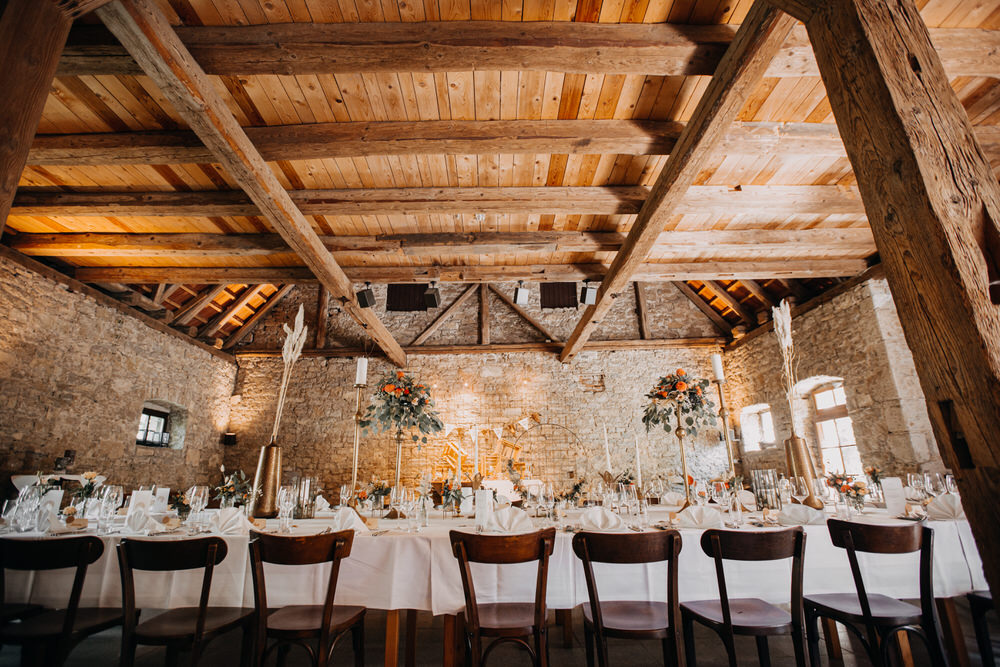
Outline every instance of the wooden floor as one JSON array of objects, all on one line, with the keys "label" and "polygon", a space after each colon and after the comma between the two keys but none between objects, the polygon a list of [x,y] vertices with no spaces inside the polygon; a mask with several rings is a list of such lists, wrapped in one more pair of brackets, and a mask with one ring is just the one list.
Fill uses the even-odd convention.
[{"label": "wooden floor", "polygon": [[[67,667],[117,664],[119,630],[111,630],[88,640],[76,649],[67,663]],[[612,664],[639,667],[663,665],[659,642],[629,642],[621,640],[609,640],[609,657]],[[431,667],[442,665],[442,619],[420,613],[418,623],[416,665]],[[581,618],[578,611],[574,616],[573,646],[564,648],[557,628],[552,628],[551,666],[586,665],[582,636]],[[366,666],[383,665],[385,613],[370,612],[366,629]],[[239,664],[239,634],[231,634],[210,646],[201,664],[219,667]],[[696,641],[699,665],[727,665],[723,647],[709,631],[696,626]],[[847,667],[871,664],[863,657],[858,658],[862,648],[850,640],[845,631],[840,632],[845,661],[830,663],[822,649],[822,664],[843,665]],[[495,666],[530,665],[527,655],[502,645],[491,657],[490,664]],[[782,638],[775,638],[770,641],[773,665],[794,665],[791,643]],[[980,663],[966,603],[960,602],[958,606],[972,665]],[[737,637],[737,649],[741,665],[757,665],[755,646],[751,638]],[[136,663],[137,667],[163,665],[163,651],[148,647],[140,647]],[[332,665],[354,664],[349,641],[336,649]],[[0,667],[15,667],[19,657],[16,649],[6,647],[0,650]],[[918,641],[912,642],[915,665],[930,665]],[[1000,656],[1000,624],[992,617],[993,651]],[[293,650],[288,663],[289,667],[308,664],[304,651]]]}]

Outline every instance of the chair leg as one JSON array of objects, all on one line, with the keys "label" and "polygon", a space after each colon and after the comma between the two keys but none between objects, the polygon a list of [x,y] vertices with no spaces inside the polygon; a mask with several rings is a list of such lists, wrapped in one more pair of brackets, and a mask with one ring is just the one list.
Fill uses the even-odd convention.
[{"label": "chair leg", "polygon": [[287,657],[290,651],[291,647],[288,643],[282,643],[277,649],[277,667],[285,667],[287,661]]},{"label": "chair leg", "polygon": [[809,663],[811,667],[820,667],[819,648],[819,616],[810,609],[806,609],[805,614],[805,619],[808,649]]},{"label": "chair leg", "polygon": [[[730,667],[738,667],[735,646],[735,641],[734,636],[730,633],[719,633],[727,652]],[[758,644],[758,650],[759,648],[759,642]]]},{"label": "chair leg", "polygon": [[175,644],[169,644],[166,648],[165,663],[166,667],[178,667],[179,665],[180,652],[179,647]]},{"label": "chair leg", "polygon": [[352,636],[352,641],[355,657],[355,667],[364,667],[365,642],[364,629],[364,618],[351,628]]},{"label": "chair leg", "polygon": [[584,623],[584,639],[586,655],[586,661],[587,667],[595,667],[594,660],[594,636],[591,627],[586,623]]},{"label": "chair leg", "polygon": [[256,632],[254,623],[246,623],[242,629],[241,656],[240,663],[241,667],[251,667],[255,662],[255,653],[254,649],[255,643],[255,636]]},{"label": "chair leg", "polygon": [[137,648],[137,644],[133,637],[122,636],[122,643],[119,663],[120,667],[133,667],[135,660],[135,656]]},{"label": "chair leg", "polygon": [[695,644],[693,630],[693,621],[692,617],[682,612],[683,637],[684,637],[686,667],[696,667],[696,657]]},{"label": "chair leg", "polygon": [[44,649],[44,645],[38,644],[24,643],[21,647],[20,663],[21,667],[40,667],[43,665],[45,653]]},{"label": "chair leg", "polygon": [[549,661],[548,648],[548,644],[546,628],[544,626],[536,630],[536,659],[539,667],[548,667]]},{"label": "chair leg", "polygon": [[970,606],[972,614],[973,625],[979,650],[981,662],[986,667],[995,667],[995,663],[992,648],[992,643],[990,638],[988,624],[986,616],[988,607],[970,599]]},{"label": "chair leg", "polygon": [[759,663],[760,667],[771,667],[770,656],[769,652],[768,639],[766,636],[756,636],[756,641]]},{"label": "chair leg", "polygon": [[678,648],[675,635],[662,639],[662,647],[664,663],[664,667],[680,667],[680,657],[678,652]]},{"label": "chair leg", "polygon": [[804,628],[793,628],[791,637],[793,645],[793,650],[795,657],[797,667],[807,667],[806,649],[806,645],[804,633]]}]

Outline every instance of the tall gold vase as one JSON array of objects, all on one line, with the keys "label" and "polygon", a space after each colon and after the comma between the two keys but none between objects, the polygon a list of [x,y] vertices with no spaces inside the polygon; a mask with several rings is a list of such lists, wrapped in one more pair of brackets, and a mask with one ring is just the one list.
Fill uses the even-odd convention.
[{"label": "tall gold vase", "polygon": [[804,439],[793,433],[784,443],[787,469],[790,476],[799,476],[804,477],[809,494],[801,503],[817,509],[823,509],[823,502],[815,496],[814,481],[817,477],[815,465]]},{"label": "tall gold vase", "polygon": [[273,439],[269,444],[261,448],[254,481],[255,502],[252,514],[258,518],[272,518],[278,515],[277,493],[280,486],[282,450]]}]

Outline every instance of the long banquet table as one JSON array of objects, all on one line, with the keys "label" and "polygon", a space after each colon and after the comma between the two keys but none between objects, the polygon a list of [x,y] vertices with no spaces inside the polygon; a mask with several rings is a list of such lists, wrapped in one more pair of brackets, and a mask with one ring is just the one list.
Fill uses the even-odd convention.
[{"label": "long banquet table", "polygon": [[[357,534],[350,558],[342,564],[336,599],[340,603],[390,611],[387,642],[387,664],[396,664],[399,610],[418,610],[446,616],[446,628],[454,631],[453,616],[464,608],[462,584],[448,538],[449,529],[474,531],[472,519],[434,519],[418,533],[405,532],[405,522],[381,521],[379,534]],[[930,521],[935,531],[934,574],[935,595],[942,600],[987,587],[977,549],[967,521]],[[804,590],[806,594],[853,591],[853,580],[844,550],[833,547],[825,524],[804,526],[807,535]],[[790,561],[756,563],[727,562],[727,581],[730,597],[758,597],[778,604],[789,601]],[[629,566],[594,566],[602,599],[664,599],[667,570],[665,564]],[[300,567],[268,565],[265,570],[269,605],[322,604],[329,566]],[[253,606],[252,587],[248,558],[248,534],[224,536],[230,553],[214,573],[211,604]],[[571,609],[588,600],[581,565],[572,552],[570,532],[559,531],[550,566],[547,603],[555,610]],[[171,573],[143,573],[137,576],[137,605],[147,608],[164,609],[197,604],[200,587],[199,571]],[[869,591],[906,599],[917,598],[917,554],[898,556],[860,554]],[[480,601],[522,601],[534,598],[534,564],[507,566],[474,565],[474,576]],[[679,594],[681,601],[718,598],[714,563],[699,549],[700,530],[682,529]],[[7,601],[64,605],[70,586],[71,572],[10,574],[7,581]],[[121,535],[104,535],[105,553],[88,571],[81,603],[92,607],[120,605],[120,583],[114,548]],[[329,519],[297,520],[294,532],[304,534],[319,532],[331,524]],[[902,523],[876,511],[870,511],[858,519],[878,523]],[[665,519],[665,512],[653,512],[653,521]],[[179,539],[176,535],[140,539]],[[943,617],[954,613],[945,605]],[[942,618],[946,626],[954,618]]]}]

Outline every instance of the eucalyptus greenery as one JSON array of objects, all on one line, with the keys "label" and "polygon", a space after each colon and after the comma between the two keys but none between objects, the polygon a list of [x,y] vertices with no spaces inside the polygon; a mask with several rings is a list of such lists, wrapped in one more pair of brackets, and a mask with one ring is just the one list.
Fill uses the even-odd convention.
[{"label": "eucalyptus greenery", "polygon": [[679,410],[681,423],[691,435],[696,435],[700,426],[715,426],[717,421],[714,403],[706,395],[710,384],[708,380],[690,377],[684,369],[678,369],[675,373],[660,378],[653,390],[646,394],[649,401],[644,410],[642,421],[646,426],[647,432],[657,425],[661,425],[665,431],[672,432],[674,425],[671,420]]},{"label": "eucalyptus greenery", "polygon": [[367,408],[360,423],[365,432],[393,431],[400,433],[417,429],[412,435],[412,440],[421,444],[427,442],[427,435],[436,433],[444,429],[444,424],[435,409],[433,400],[426,385],[419,383],[411,376],[401,370],[384,377],[379,381],[371,403]]}]

